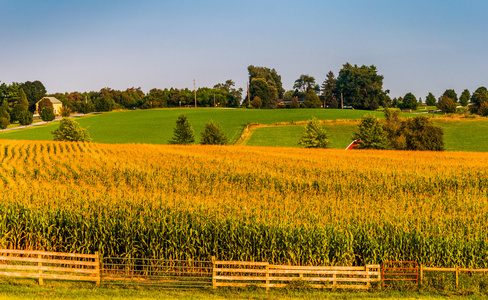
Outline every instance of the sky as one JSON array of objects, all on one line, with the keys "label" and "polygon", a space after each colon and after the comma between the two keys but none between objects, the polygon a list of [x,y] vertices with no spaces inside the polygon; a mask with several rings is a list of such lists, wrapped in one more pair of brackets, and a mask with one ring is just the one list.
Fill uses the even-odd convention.
[{"label": "sky", "polygon": [[472,91],[481,86],[488,86],[488,1],[484,0],[296,0],[226,0],[158,0],[86,0],[82,1],[58,0],[0,0],[0,81],[8,83],[41,80],[49,93],[81,91],[97,91],[105,87],[121,90],[132,87],[140,87],[146,92],[153,88],[193,88],[193,79],[198,87],[210,87],[230,79],[245,90],[248,78],[247,67],[251,65],[273,68],[281,75],[284,89],[289,90],[302,73],[314,76],[318,84],[322,83],[330,70],[336,75],[345,63],[376,66],[379,74],[384,76],[383,89],[389,89],[391,98],[402,96],[409,92],[424,99],[430,91],[438,97],[447,89],[454,89],[459,96],[464,89]]}]

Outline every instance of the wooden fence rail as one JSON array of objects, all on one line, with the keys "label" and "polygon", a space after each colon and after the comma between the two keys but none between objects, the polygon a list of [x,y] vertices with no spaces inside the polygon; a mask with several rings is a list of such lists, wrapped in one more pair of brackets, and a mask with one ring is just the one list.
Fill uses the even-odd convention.
[{"label": "wooden fence rail", "polygon": [[30,278],[39,278],[39,285],[43,285],[43,279],[73,280],[80,281],[93,281],[100,284],[100,265],[98,251],[94,254],[78,254],[40,251],[10,250],[0,249],[0,276],[4,276]]},{"label": "wooden fence rail", "polygon": [[422,281],[424,276],[424,272],[454,272],[455,274],[455,282],[457,290],[459,287],[459,277],[460,273],[465,272],[474,272],[472,273],[480,272],[484,273],[488,272],[488,269],[482,269],[462,268],[457,266],[452,268],[447,268],[429,267],[425,267],[421,265],[420,268],[420,280]]},{"label": "wooden fence rail", "polygon": [[347,267],[297,266],[271,265],[266,262],[248,262],[226,261],[214,261],[212,281],[212,285],[214,289],[218,287],[237,287],[256,286],[268,289],[272,287],[284,287],[292,285],[298,286],[303,285],[315,288],[348,289],[369,289],[372,282],[381,280],[380,275],[380,265],[368,265],[364,267]]}]

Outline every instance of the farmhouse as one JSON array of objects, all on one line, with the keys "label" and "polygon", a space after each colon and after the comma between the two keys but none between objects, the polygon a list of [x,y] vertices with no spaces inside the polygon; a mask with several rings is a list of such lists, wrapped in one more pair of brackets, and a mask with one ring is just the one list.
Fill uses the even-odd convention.
[{"label": "farmhouse", "polygon": [[36,110],[34,114],[39,114],[39,102],[43,100],[44,99],[48,99],[53,105],[54,114],[57,115],[59,115],[61,110],[62,104],[62,102],[56,98],[54,97],[44,97],[36,103]]}]

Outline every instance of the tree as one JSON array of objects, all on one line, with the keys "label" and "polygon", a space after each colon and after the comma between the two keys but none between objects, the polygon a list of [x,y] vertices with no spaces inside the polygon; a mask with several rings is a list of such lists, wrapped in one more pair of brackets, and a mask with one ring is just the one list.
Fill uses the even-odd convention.
[{"label": "tree", "polygon": [[63,117],[69,117],[71,115],[72,109],[71,111],[70,107],[63,105],[60,110],[60,115]]},{"label": "tree", "polygon": [[22,84],[20,84],[20,88],[22,88],[26,95],[29,105],[29,111],[34,112],[36,108],[35,105],[39,100],[46,96],[46,89],[42,83],[43,82],[41,82],[37,80],[32,82],[28,81]]},{"label": "tree", "polygon": [[360,67],[346,63],[340,71],[336,81],[337,87],[335,94],[336,99],[340,99],[342,93],[344,101],[344,105],[352,106],[357,109],[364,109],[375,110],[379,107],[381,100],[386,98],[386,92],[382,90],[383,82],[383,76],[377,74],[377,68],[373,65],[368,67],[364,65]]},{"label": "tree", "polygon": [[387,135],[391,148],[398,150],[405,150],[406,146],[405,137],[402,132],[401,129],[403,122],[399,116],[400,111],[396,110],[391,110],[387,108],[384,110],[385,118],[383,128]]},{"label": "tree", "polygon": [[459,99],[460,104],[464,107],[468,106],[468,103],[471,97],[471,95],[468,89],[465,89],[462,93]]},{"label": "tree", "polygon": [[452,89],[446,89],[446,91],[442,94],[444,95],[451,99],[455,104],[458,100],[458,98],[456,92]]},{"label": "tree", "polygon": [[427,106],[435,106],[436,104],[436,100],[435,96],[431,93],[429,92],[428,96],[426,98],[426,102]]},{"label": "tree", "polygon": [[4,130],[5,129],[6,129],[9,124],[9,123],[8,119],[4,117],[0,117],[0,129]]},{"label": "tree", "polygon": [[258,96],[256,96],[256,98],[255,96],[251,102],[252,107],[256,108],[257,109],[261,108],[262,106],[262,101],[260,97]]},{"label": "tree", "polygon": [[418,116],[416,117],[407,119],[403,122],[401,130],[405,137],[406,147],[407,150],[436,151],[440,151],[444,150],[443,130],[439,127],[434,126],[429,118],[425,116]]},{"label": "tree", "polygon": [[357,130],[353,137],[356,140],[360,140],[360,142],[356,148],[357,149],[388,149],[389,145],[386,134],[383,129],[381,121],[373,115],[367,114],[362,118]]},{"label": "tree", "polygon": [[47,98],[44,98],[40,100],[38,104],[38,110],[39,114],[44,108],[51,108],[54,112],[54,107],[51,101]]},{"label": "tree", "polygon": [[304,127],[305,131],[302,136],[299,142],[300,145],[304,145],[307,148],[327,148],[329,144],[329,136],[326,131],[324,127],[320,125],[319,121],[314,117],[313,117],[311,121]]},{"label": "tree", "polygon": [[200,144],[205,145],[226,145],[228,142],[227,137],[225,133],[220,124],[214,124],[212,119],[209,123],[205,124],[205,126],[204,130],[201,134]]},{"label": "tree", "polygon": [[78,123],[74,120],[70,118],[63,118],[60,122],[59,126],[56,130],[52,131],[54,141],[71,141],[88,142],[92,141],[86,128],[81,128]]},{"label": "tree", "polygon": [[479,111],[483,102],[488,102],[488,91],[486,87],[480,87],[472,94],[471,99],[472,104],[470,110],[474,113],[480,113]]},{"label": "tree", "polygon": [[404,96],[403,101],[403,108],[409,109],[416,110],[418,106],[418,102],[415,96],[411,93],[408,93]]},{"label": "tree", "polygon": [[298,89],[300,91],[304,93],[308,92],[309,90],[313,90],[317,92],[320,91],[320,87],[315,83],[315,79],[313,76],[307,75],[309,74],[305,75],[302,74],[299,78],[300,79],[295,80],[293,87],[294,89]]},{"label": "tree", "polygon": [[319,98],[316,93],[313,89],[310,89],[306,92],[304,104],[303,102],[304,107],[309,108],[320,108],[322,104]]},{"label": "tree", "polygon": [[26,109],[25,109],[20,113],[18,121],[20,125],[25,126],[29,125],[33,123],[33,114],[29,111]]},{"label": "tree", "polygon": [[[6,125],[7,127],[10,123],[10,113],[9,115],[7,108],[8,110],[8,105],[1,104],[3,105],[1,106],[0,107],[0,118],[4,118],[5,119],[7,124]],[[5,104],[7,103],[5,102],[4,102]]]},{"label": "tree", "polygon": [[445,113],[455,113],[456,111],[456,103],[450,98],[446,95],[444,93],[439,99],[437,104],[437,108],[441,110]]},{"label": "tree", "polygon": [[322,87],[322,94],[324,98],[324,108],[328,107],[332,108],[336,108],[338,107],[338,103],[334,94],[337,88],[337,80],[334,75],[333,71],[329,71],[326,78],[321,87]]},{"label": "tree", "polygon": [[290,105],[290,108],[300,108],[300,105],[297,97],[293,97],[292,101]]},{"label": "tree", "polygon": [[25,93],[23,89],[21,87],[19,90],[19,100],[18,104],[23,106],[26,110],[29,108],[29,104]]},{"label": "tree", "polygon": [[270,70],[269,68],[261,67],[255,67],[251,65],[248,67],[249,77],[249,87],[250,99],[254,99],[257,95],[262,101],[262,108],[276,108],[278,99],[283,97],[283,90],[281,80],[281,76],[278,75],[274,69]]},{"label": "tree", "polygon": [[10,114],[10,119],[12,123],[18,121],[20,121],[21,116],[27,109],[21,104],[15,104]]},{"label": "tree", "polygon": [[47,122],[51,121],[55,119],[55,115],[53,109],[50,107],[44,107],[40,113],[40,116],[43,121]]},{"label": "tree", "polygon": [[194,131],[191,125],[187,119],[186,115],[179,115],[176,122],[176,127],[174,128],[174,132],[173,137],[169,142],[169,144],[179,144],[186,145],[194,143],[195,139],[194,138]]}]

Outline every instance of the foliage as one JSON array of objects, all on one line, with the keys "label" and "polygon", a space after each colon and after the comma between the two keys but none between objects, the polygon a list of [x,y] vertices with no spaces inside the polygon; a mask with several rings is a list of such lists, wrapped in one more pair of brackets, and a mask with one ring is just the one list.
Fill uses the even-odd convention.
[{"label": "foliage", "polygon": [[34,112],[36,108],[35,104],[44,97],[46,96],[46,89],[44,85],[39,81],[37,80],[32,82],[30,81],[20,84],[20,88],[24,91],[28,102],[29,108],[28,106],[29,111]]},{"label": "foliage", "polygon": [[51,108],[54,112],[54,107],[51,101],[47,98],[42,98],[44,99],[41,99],[37,105],[38,105],[38,111],[39,113],[44,110],[45,107]]},{"label": "foliage", "polygon": [[305,102],[304,100],[303,106],[307,108],[320,108],[322,104],[318,96],[315,91],[316,90],[310,89],[306,92],[305,98]]},{"label": "foliage", "polygon": [[256,96],[256,98],[255,96],[251,102],[252,107],[258,109],[262,107],[262,101],[260,97],[258,96]]},{"label": "foliage", "polygon": [[195,139],[194,138],[194,132],[193,128],[187,119],[186,115],[180,114],[182,115],[179,115],[176,122],[176,126],[174,129],[173,138],[167,143],[172,144],[179,144],[186,145],[194,143]]},{"label": "foliage", "polygon": [[450,98],[446,95],[444,93],[439,99],[437,103],[437,107],[445,113],[455,113],[456,111],[456,103]]},{"label": "foliage", "polygon": [[480,109],[483,102],[488,102],[488,91],[486,87],[479,87],[473,94],[471,98],[472,105],[470,109],[473,113],[477,113],[480,114]]},{"label": "foliage", "polygon": [[72,112],[71,108],[68,106],[63,105],[60,110],[60,115],[65,118],[70,117],[70,116]]},{"label": "foliage", "polygon": [[262,100],[262,108],[276,108],[278,99],[283,97],[283,90],[281,80],[281,78],[274,69],[270,70],[269,68],[263,67],[255,67],[251,65],[248,67],[249,77],[249,86],[250,98],[253,99],[257,96]]},{"label": "foliage", "polygon": [[443,94],[443,95],[448,97],[449,98],[455,103],[459,100],[458,99],[456,92],[452,89],[447,89]]},{"label": "foliage", "polygon": [[360,140],[360,142],[356,148],[357,149],[388,149],[389,145],[386,134],[383,129],[381,121],[373,115],[367,114],[362,118],[357,130],[352,138],[355,140]]},{"label": "foliage", "polygon": [[23,89],[21,87],[19,90],[19,100],[18,104],[22,106],[27,110],[29,107],[29,103],[27,99],[26,95]]},{"label": "foliage", "polygon": [[403,122],[401,130],[405,137],[406,147],[407,150],[434,151],[440,151],[444,150],[444,141],[443,136],[444,134],[442,128],[434,126],[429,118],[425,116],[418,116],[416,117],[407,119]]},{"label": "foliage", "polygon": [[405,137],[402,131],[402,126],[403,122],[399,116],[400,111],[396,110],[395,111],[388,108],[384,110],[385,116],[385,120],[383,126],[384,131],[385,131],[390,144],[390,147],[396,150],[406,150],[406,142]]},{"label": "foliage", "polygon": [[9,120],[7,118],[0,116],[0,129],[6,129],[9,124]]},{"label": "foliage", "polygon": [[25,110],[22,110],[18,117],[19,124],[23,126],[25,126],[29,125],[33,123],[33,114],[29,111],[27,109],[23,109]]},{"label": "foliage", "polygon": [[403,98],[403,108],[405,109],[409,109],[416,110],[418,106],[418,102],[416,98],[413,94],[409,92]]},{"label": "foliage", "polygon": [[479,114],[483,116],[488,116],[488,102],[484,101],[485,102],[482,102],[480,107],[478,111]]},{"label": "foliage", "polygon": [[349,105],[354,107],[356,109],[364,109],[375,110],[387,99],[386,92],[382,90],[383,82],[383,76],[377,74],[377,68],[373,65],[368,67],[364,65],[360,67],[346,63],[340,71],[336,83],[337,89],[335,93],[336,99],[340,99],[342,92],[345,106]]},{"label": "foliage", "polygon": [[312,90],[316,92],[316,93],[320,91],[320,89],[319,85],[315,83],[315,79],[313,76],[307,75],[309,74],[305,75],[302,74],[294,83],[293,88],[298,90],[302,92],[302,93],[306,93],[310,90]]},{"label": "foliage", "polygon": [[6,109],[4,105],[3,105],[1,106],[0,107],[0,118],[4,118],[5,119],[7,124],[6,126],[8,126],[10,123],[10,115],[7,110],[8,106],[7,107]]},{"label": "foliage", "polygon": [[300,108],[300,105],[297,97],[293,97],[292,101],[290,105],[290,108]]},{"label": "foliage", "polygon": [[205,127],[203,132],[201,133],[200,144],[205,145],[225,145],[229,142],[226,135],[220,124],[215,124],[212,119],[210,122],[205,124]]},{"label": "foliage", "polygon": [[435,96],[431,93],[429,92],[428,96],[426,98],[426,105],[429,106],[435,106],[436,104],[436,100]]},{"label": "foliage", "polygon": [[337,88],[337,80],[333,72],[329,70],[329,72],[321,87],[322,89],[322,94],[324,98],[324,108],[326,107],[333,108],[337,108],[338,106],[338,102],[336,99],[334,94]]},{"label": "foliage", "polygon": [[305,131],[302,136],[299,142],[300,145],[304,145],[307,148],[327,148],[329,145],[329,136],[326,131],[324,127],[320,125],[320,122],[316,118],[312,118],[312,120],[304,127]]},{"label": "foliage", "polygon": [[47,122],[52,121],[55,119],[55,115],[53,110],[51,107],[45,106],[40,112],[40,116],[43,121]]},{"label": "foliage", "polygon": [[25,110],[26,112],[27,110],[24,105],[20,104],[15,104],[10,114],[10,121],[13,122],[20,121],[20,120],[24,114]]},{"label": "foliage", "polygon": [[71,118],[63,118],[60,122],[59,126],[56,130],[52,131],[53,139],[55,141],[67,141],[74,142],[72,141],[81,142],[88,142],[92,141],[86,128],[81,128],[77,122]]},{"label": "foliage", "polygon": [[471,95],[468,89],[465,89],[462,93],[459,99],[461,105],[464,107],[468,106],[468,103],[471,97]]}]

